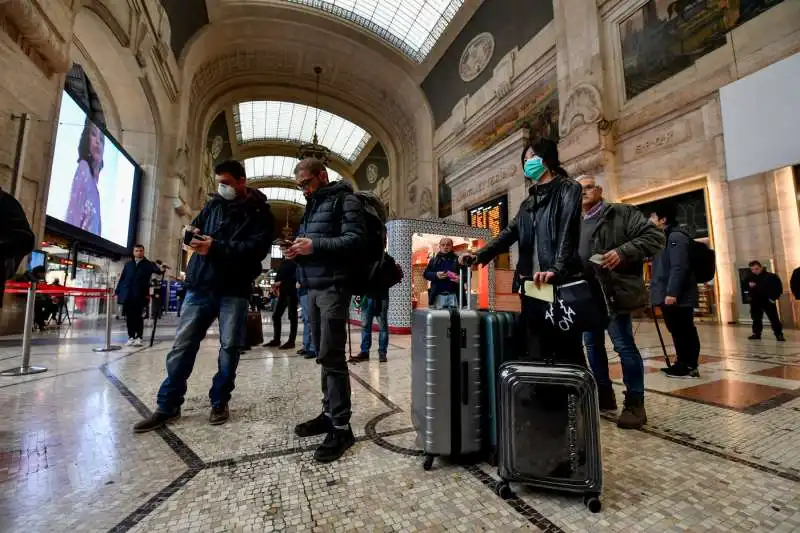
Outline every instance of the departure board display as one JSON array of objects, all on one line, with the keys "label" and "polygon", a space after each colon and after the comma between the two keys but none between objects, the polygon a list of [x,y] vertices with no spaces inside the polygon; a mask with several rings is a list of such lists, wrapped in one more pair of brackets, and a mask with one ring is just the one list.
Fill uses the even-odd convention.
[{"label": "departure board display", "polygon": [[506,195],[476,207],[468,210],[468,217],[470,225],[474,227],[488,229],[493,237],[497,236],[506,226],[508,221],[508,217],[507,200]]}]

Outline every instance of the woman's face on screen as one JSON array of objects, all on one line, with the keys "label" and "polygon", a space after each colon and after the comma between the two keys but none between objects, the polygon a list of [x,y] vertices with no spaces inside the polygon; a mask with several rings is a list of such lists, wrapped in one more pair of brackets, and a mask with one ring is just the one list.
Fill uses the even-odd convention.
[{"label": "woman's face on screen", "polygon": [[90,150],[93,160],[98,163],[102,162],[104,147],[104,135],[96,126],[92,125],[90,132]]}]

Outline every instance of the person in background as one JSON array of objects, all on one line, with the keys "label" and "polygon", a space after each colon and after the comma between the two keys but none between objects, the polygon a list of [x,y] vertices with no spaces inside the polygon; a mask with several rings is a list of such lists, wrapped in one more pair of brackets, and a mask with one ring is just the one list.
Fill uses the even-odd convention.
[{"label": "person in background", "polygon": [[6,281],[15,275],[23,258],[33,251],[36,244],[35,237],[22,207],[15,197],[0,189],[0,308],[2,308]]},{"label": "person in background", "polygon": [[784,342],[783,327],[777,309],[777,302],[783,292],[783,286],[779,277],[775,274],[767,271],[759,261],[755,260],[749,263],[751,274],[748,281],[750,300],[750,312],[752,320],[752,334],[748,340],[760,340],[763,328],[763,317],[765,313],[778,342]]},{"label": "person in background", "polygon": [[452,239],[445,237],[440,240],[438,253],[431,258],[423,274],[424,278],[430,282],[429,294],[429,307],[433,309],[444,309],[458,306],[458,293],[460,289],[458,279],[459,266],[458,257],[454,252]]},{"label": "person in background", "polygon": [[[611,312],[607,330],[615,351],[619,354],[626,391],[624,408],[617,421],[618,428],[627,429],[639,429],[647,420],[644,402],[644,369],[643,360],[634,338],[631,313],[644,308],[647,302],[647,294],[643,277],[643,262],[663,249],[665,241],[664,233],[654,226],[639,209],[632,205],[604,202],[602,188],[593,176],[586,175],[576,178],[582,188],[582,204],[583,216],[579,251],[588,275],[597,279],[603,287]],[[609,373],[604,330],[583,333],[588,359],[598,387],[599,406],[601,410],[617,411],[617,404]],[[592,258],[598,259],[599,264],[593,262]]]},{"label": "person in background", "polygon": [[[267,347],[278,347],[282,350],[295,349],[298,321],[297,311],[298,305],[296,285],[297,265],[294,261],[284,258],[278,269],[273,286],[278,295],[278,301],[272,316],[274,334],[273,339],[262,346]],[[289,337],[286,343],[281,344],[281,334],[283,314],[288,310],[290,329]]]},{"label": "person in background", "polygon": [[126,264],[115,290],[119,303],[124,308],[129,339],[126,346],[142,347],[144,328],[143,311],[147,304],[152,275],[161,275],[163,269],[158,265],[146,259],[144,247],[140,244],[136,244],[133,249],[133,259]]},{"label": "person in background", "polygon": [[[369,360],[372,343],[372,329],[373,321],[377,319],[379,326],[378,348],[379,362],[387,362],[389,339],[388,311],[389,307],[389,287],[387,286],[377,294],[368,294],[361,298],[359,304],[361,308],[362,329],[360,353],[356,357],[351,357],[349,361],[354,363]],[[399,268],[392,256],[386,253],[384,257],[384,268],[394,270]]]},{"label": "person in background", "polygon": [[100,236],[102,227],[101,218],[101,206],[100,195],[98,186],[100,175],[104,165],[103,161],[105,136],[99,127],[86,118],[84,127],[78,148],[78,165],[73,180],[65,220],[68,224]]},{"label": "person in background", "polygon": [[[515,218],[498,236],[475,254],[465,254],[460,257],[460,263],[470,264],[476,260],[484,266],[517,242],[519,249],[519,257],[514,277],[513,290],[517,293],[527,280],[538,286],[545,284],[558,285],[579,278],[584,272],[578,251],[581,227],[581,186],[569,177],[560,165],[556,143],[546,138],[525,147],[521,159],[524,174],[530,185],[528,197],[523,201]],[[521,295],[521,319],[528,356],[536,360],[545,359],[587,367],[582,344],[582,332],[571,328],[567,332],[554,328],[541,329],[540,307],[532,298]]]},{"label": "person in background", "polygon": [[356,197],[350,184],[345,181],[329,182],[327,169],[319,159],[306,158],[295,167],[295,175],[297,183],[308,202],[302,220],[303,231],[286,250],[285,257],[297,260],[300,283],[308,287],[308,307],[314,342],[318,350],[317,360],[320,364],[323,401],[320,415],[295,427],[295,434],[300,437],[328,434],[315,453],[315,459],[320,462],[331,462],[340,458],[355,442],[351,426],[351,390],[348,364],[346,358],[347,329],[353,282],[353,259],[367,244],[366,224],[360,200]]},{"label": "person in background", "polygon": [[800,300],[800,266],[793,271],[790,280],[790,289],[796,300]]},{"label": "person in background", "polygon": [[303,325],[304,329],[303,334],[302,348],[296,353],[302,356],[306,359],[316,359],[317,355],[317,351],[313,339],[308,310],[308,290],[303,284],[298,281],[296,285],[298,293],[298,298],[300,303]]},{"label": "person in background", "polygon": [[697,284],[691,269],[690,258],[691,237],[681,230],[677,218],[677,204],[673,201],[667,200],[658,204],[650,216],[651,222],[665,233],[666,247],[652,259],[651,304],[660,308],[666,326],[673,338],[678,362],[662,371],[670,378],[700,378],[698,366],[700,347],[700,340],[694,321],[694,308],[698,298]]},{"label": "person in background", "polygon": [[246,327],[250,292],[253,281],[262,273],[262,262],[270,249],[274,225],[274,217],[263,193],[247,186],[245,169],[239,161],[229,160],[216,165],[215,171],[218,188],[185,232],[184,239],[190,235],[189,246],[193,253],[188,265],[185,282],[187,293],[173,346],[166,358],[167,375],[157,394],[157,408],[152,415],[133,426],[136,433],[152,431],[180,417],[189,379],[202,341],[211,325],[218,319],[220,342],[218,369],[209,392],[211,407],[209,423],[213,425],[224,424],[229,418],[229,405],[241,353],[246,343]]},{"label": "person in background", "polygon": [[177,309],[177,315],[180,319],[183,304],[186,294],[186,290],[185,286],[183,282],[179,282],[176,289]]}]

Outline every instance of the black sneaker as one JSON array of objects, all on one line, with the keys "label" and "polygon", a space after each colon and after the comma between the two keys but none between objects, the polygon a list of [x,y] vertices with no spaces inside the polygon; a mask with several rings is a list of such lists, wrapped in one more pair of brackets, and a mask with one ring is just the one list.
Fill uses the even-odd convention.
[{"label": "black sneaker", "polygon": [[209,421],[211,425],[219,425],[223,424],[228,421],[229,417],[229,409],[227,404],[221,407],[217,408],[212,407],[210,412]]},{"label": "black sneaker", "polygon": [[305,352],[304,356],[304,359],[315,359],[317,358],[317,354],[313,352]]},{"label": "black sneaker", "polygon": [[135,424],[133,429],[135,433],[143,433],[152,431],[165,426],[169,422],[179,419],[181,415],[180,411],[177,411],[173,416],[156,410],[150,417]]},{"label": "black sneaker", "polygon": [[348,429],[332,429],[323,442],[316,450],[314,456],[317,461],[324,463],[332,462],[340,458],[344,453],[348,449],[355,443],[355,438],[351,429],[348,425]]},{"label": "black sneaker", "polygon": [[274,339],[270,341],[264,344],[263,343],[263,347],[268,348],[272,348],[279,347],[281,344],[280,340],[276,340]]},{"label": "black sneaker", "polygon": [[598,402],[600,411],[611,411],[616,412],[618,408],[616,397],[613,387],[609,386],[610,387],[598,387]]},{"label": "black sneaker", "polygon": [[296,345],[295,346],[295,341],[288,341],[279,347],[282,350],[287,350],[294,349]]},{"label": "black sneaker", "polygon": [[388,362],[387,355],[385,354],[379,354],[379,362],[384,363]]},{"label": "black sneaker", "polygon": [[308,352],[303,348],[302,348],[295,353],[299,356],[303,356],[307,355]]},{"label": "black sneaker", "polygon": [[294,430],[296,435],[300,437],[310,437],[327,433],[333,430],[332,422],[329,416],[322,413],[314,419],[305,422],[297,425]]},{"label": "black sneaker", "polygon": [[776,340],[779,342],[785,342],[786,339],[785,338],[783,334],[780,334],[776,335]]},{"label": "black sneaker", "polygon": [[371,358],[368,352],[362,352],[355,356],[351,356],[348,360],[348,362],[353,363],[367,361]]},{"label": "black sneaker", "polygon": [[669,369],[665,371],[666,376],[670,378],[689,379],[697,379],[700,377],[698,367],[690,368],[683,364],[679,363],[674,365]]},{"label": "black sneaker", "polygon": [[748,339],[749,340],[760,340],[762,336],[753,334],[754,335],[749,336]]}]

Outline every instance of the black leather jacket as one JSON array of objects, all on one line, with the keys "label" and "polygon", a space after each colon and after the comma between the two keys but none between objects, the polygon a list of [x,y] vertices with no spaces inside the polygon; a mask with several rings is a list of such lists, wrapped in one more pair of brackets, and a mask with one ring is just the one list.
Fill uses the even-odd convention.
[{"label": "black leather jacket", "polygon": [[538,271],[550,271],[556,275],[551,284],[559,284],[582,275],[582,266],[578,251],[580,235],[582,186],[567,177],[559,176],[549,183],[530,187],[528,198],[523,201],[515,218],[499,235],[476,254],[478,260],[482,265],[488,263],[501,253],[506,252],[514,243],[518,243],[519,257],[516,267],[513,289],[517,293],[522,280],[531,279],[535,269],[534,253],[538,254]]}]

